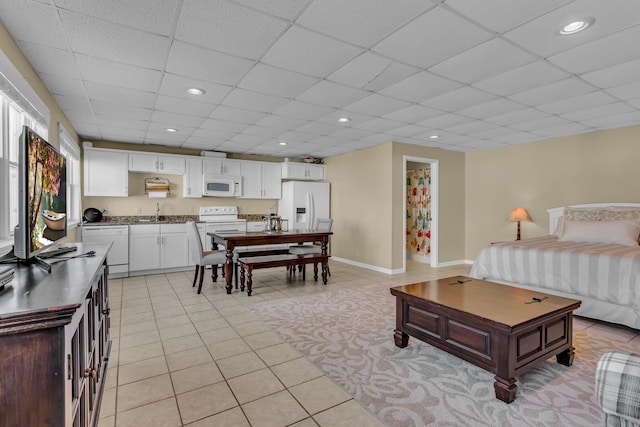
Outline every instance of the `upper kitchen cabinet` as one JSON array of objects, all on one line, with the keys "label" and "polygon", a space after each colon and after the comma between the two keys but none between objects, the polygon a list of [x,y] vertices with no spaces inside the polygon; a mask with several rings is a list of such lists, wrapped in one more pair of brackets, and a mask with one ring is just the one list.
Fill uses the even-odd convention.
[{"label": "upper kitchen cabinet", "polygon": [[165,155],[154,153],[129,152],[129,172],[144,172],[155,173],[176,174],[183,175],[185,172],[185,160],[184,156],[174,155]]},{"label": "upper kitchen cabinet", "polygon": [[105,149],[89,148],[84,148],[84,196],[101,196],[124,197],[128,197],[128,175],[129,169],[128,154],[126,151]]},{"label": "upper kitchen cabinet", "polygon": [[185,163],[186,169],[183,178],[183,198],[202,198],[203,184],[202,157],[193,157],[185,157]]},{"label": "upper kitchen cabinet", "polygon": [[324,180],[324,166],[325,165],[293,162],[281,163],[281,179],[304,180]]},{"label": "upper kitchen cabinet", "polygon": [[280,199],[281,195],[281,168],[279,163],[249,161],[242,161],[241,173],[243,181],[243,194],[241,198],[264,199]]},{"label": "upper kitchen cabinet", "polygon": [[205,157],[203,160],[203,173],[206,175],[218,175],[241,176],[241,161],[237,160],[232,160],[224,158],[209,158]]}]

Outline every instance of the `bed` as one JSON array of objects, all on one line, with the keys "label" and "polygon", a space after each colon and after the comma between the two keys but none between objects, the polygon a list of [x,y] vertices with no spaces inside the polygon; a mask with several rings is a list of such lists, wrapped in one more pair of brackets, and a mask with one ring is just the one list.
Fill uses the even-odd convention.
[{"label": "bed", "polygon": [[633,203],[619,204],[601,204],[578,205],[549,209],[549,235],[518,241],[495,243],[483,248],[474,262],[470,275],[475,278],[487,280],[581,300],[583,304],[574,314],[640,329],[640,246],[638,242],[640,235],[640,204]]}]

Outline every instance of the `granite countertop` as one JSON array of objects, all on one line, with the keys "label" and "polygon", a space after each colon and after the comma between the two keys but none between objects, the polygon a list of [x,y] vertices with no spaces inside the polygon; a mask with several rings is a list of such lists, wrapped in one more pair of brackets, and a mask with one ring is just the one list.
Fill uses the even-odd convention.
[{"label": "granite countertop", "polygon": [[[100,222],[83,222],[83,225],[99,226],[118,225],[156,224],[174,224],[185,223],[188,221],[194,221],[199,222],[199,215],[160,215],[157,221],[155,216],[143,216],[137,215],[135,216],[104,216]],[[261,222],[263,214],[238,214],[239,219],[244,219],[248,222]]]}]

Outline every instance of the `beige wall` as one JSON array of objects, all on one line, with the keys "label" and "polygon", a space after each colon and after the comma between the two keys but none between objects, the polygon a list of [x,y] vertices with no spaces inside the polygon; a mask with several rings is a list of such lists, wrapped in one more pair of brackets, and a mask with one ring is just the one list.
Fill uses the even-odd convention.
[{"label": "beige wall", "polygon": [[[50,118],[48,134],[48,142],[59,148],[58,133],[58,126],[60,122],[73,139],[78,141],[78,136],[74,129],[51,94],[49,92],[4,26],[0,22],[0,48],[18,71],[49,109],[50,113]],[[76,236],[75,229],[70,229],[66,241],[76,241]]]},{"label": "beige wall", "polygon": [[464,153],[449,151],[399,143],[388,143],[374,147],[340,155],[325,159],[328,179],[331,183],[331,215],[333,219],[332,255],[389,270],[402,269],[404,240],[403,218],[405,214],[404,188],[406,180],[403,174],[403,155],[439,160],[440,167],[440,262],[463,259],[464,253]]},{"label": "beige wall", "polygon": [[480,249],[492,241],[513,240],[516,234],[516,224],[505,220],[514,207],[525,207],[532,218],[533,223],[522,223],[522,239],[548,234],[547,209],[572,204],[610,202],[640,202],[640,126],[585,134],[468,153],[466,157],[466,259],[474,260]]}]

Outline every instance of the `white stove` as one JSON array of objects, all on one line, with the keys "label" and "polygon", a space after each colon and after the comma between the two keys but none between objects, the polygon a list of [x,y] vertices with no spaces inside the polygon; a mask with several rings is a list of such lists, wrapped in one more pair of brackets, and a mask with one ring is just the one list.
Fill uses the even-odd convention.
[{"label": "white stove", "polygon": [[205,233],[216,232],[246,232],[246,219],[238,219],[238,208],[235,206],[208,206],[199,208],[199,221],[205,223]]}]

